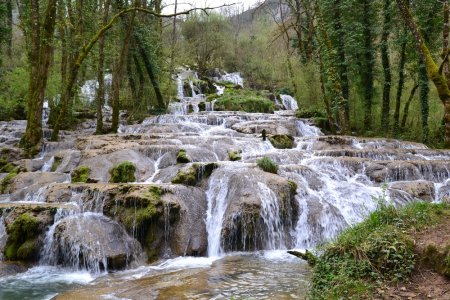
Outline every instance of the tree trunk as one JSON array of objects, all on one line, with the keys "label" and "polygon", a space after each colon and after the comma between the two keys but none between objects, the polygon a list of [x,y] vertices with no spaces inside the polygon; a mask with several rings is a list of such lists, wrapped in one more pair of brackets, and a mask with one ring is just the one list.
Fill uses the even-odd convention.
[{"label": "tree trunk", "polygon": [[[170,62],[169,69],[170,73],[173,73],[174,71],[175,54],[176,42],[176,28],[177,18],[176,15],[173,19],[172,29],[171,46]],[[174,3],[174,13],[177,13],[177,10],[178,0],[175,0]]]},{"label": "tree trunk", "polygon": [[27,98],[28,111],[27,116],[27,125],[26,130],[21,140],[21,144],[26,151],[28,156],[34,156],[39,150],[42,139],[42,117],[43,105],[49,70],[53,49],[53,40],[55,25],[57,0],[49,0],[45,12],[45,18],[42,24],[40,23],[39,0],[32,0],[30,3],[31,7],[30,16],[30,27],[31,25],[30,35],[31,47],[29,52],[30,70],[30,81]]},{"label": "tree trunk", "polygon": [[371,130],[372,126],[372,114],[373,96],[374,74],[373,32],[372,25],[370,14],[373,8],[371,4],[372,0],[363,0],[363,19],[362,26],[363,24],[364,42],[364,60],[362,72],[362,81],[364,92],[364,127],[366,131]]},{"label": "tree trunk", "polygon": [[390,107],[390,96],[392,80],[390,65],[389,52],[388,43],[391,26],[391,9],[390,5],[392,0],[385,0],[383,9],[384,13],[384,20],[382,36],[381,41],[381,53],[384,77],[383,97],[381,119],[381,126],[382,132],[389,132]]},{"label": "tree trunk", "polygon": [[409,110],[410,105],[419,86],[417,83],[412,89],[410,93],[410,95],[406,103],[405,104],[401,125],[401,128],[405,128],[407,119],[408,118]]},{"label": "tree trunk", "polygon": [[[99,57],[97,73],[98,88],[96,92],[96,115],[97,119],[96,126],[96,134],[103,134],[103,118],[102,109],[105,102],[105,91],[104,72],[105,50],[104,52],[105,44],[105,35],[102,35],[99,39],[98,53]],[[103,15],[100,27],[106,26],[109,13],[110,4],[111,0],[102,1],[100,2],[103,7]]]},{"label": "tree trunk", "polygon": [[134,37],[136,41],[139,51],[144,63],[144,66],[146,70],[152,84],[157,100],[157,109],[160,111],[164,111],[166,108],[162,94],[160,88],[158,80],[156,78],[155,74],[153,70],[153,66],[141,40],[140,40],[139,36],[135,35]]},{"label": "tree trunk", "polygon": [[7,18],[7,48],[6,52],[9,58],[13,57],[12,56],[12,39],[13,33],[12,35],[13,27],[13,5],[12,1],[14,0],[6,0]]},{"label": "tree trunk", "polygon": [[445,146],[450,148],[450,90],[445,77],[439,72],[439,68],[433,58],[426,45],[417,25],[412,16],[409,7],[404,0],[396,0],[403,18],[410,29],[416,42],[416,47],[426,65],[428,75],[436,87],[438,94],[444,106],[445,135]]},{"label": "tree trunk", "polygon": [[419,67],[419,82],[420,92],[419,90],[420,98],[421,116],[422,138],[422,142],[427,143],[428,142],[429,134],[428,120],[429,116],[429,88],[427,70],[425,65],[421,59]]},{"label": "tree trunk", "polygon": [[400,60],[399,65],[398,84],[397,91],[395,108],[394,117],[394,121],[393,132],[395,137],[397,137],[399,133],[399,127],[400,111],[401,101],[404,85],[405,75],[404,71],[406,62],[406,58],[407,36],[407,29],[406,27],[403,35],[403,39],[401,47]]}]

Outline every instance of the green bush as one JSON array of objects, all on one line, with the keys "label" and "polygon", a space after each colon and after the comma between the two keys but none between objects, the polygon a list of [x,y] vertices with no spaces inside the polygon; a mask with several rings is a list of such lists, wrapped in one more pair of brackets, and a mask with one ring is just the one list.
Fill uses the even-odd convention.
[{"label": "green bush", "polygon": [[278,170],[278,165],[269,158],[268,157],[264,157],[264,158],[257,160],[257,164],[263,171],[272,173],[277,174]]},{"label": "green bush", "polygon": [[128,161],[125,161],[117,165],[110,170],[111,177],[110,182],[113,183],[123,183],[132,182],[136,181],[135,173],[136,171],[136,167],[133,163]]},{"label": "green bush", "polygon": [[86,183],[90,175],[91,171],[90,167],[82,165],[78,167],[71,172],[71,182],[74,183]]},{"label": "green bush", "polygon": [[305,109],[303,108],[296,111],[296,117],[299,118],[308,118],[306,119],[313,118],[326,118],[326,114],[324,111],[313,109]]}]

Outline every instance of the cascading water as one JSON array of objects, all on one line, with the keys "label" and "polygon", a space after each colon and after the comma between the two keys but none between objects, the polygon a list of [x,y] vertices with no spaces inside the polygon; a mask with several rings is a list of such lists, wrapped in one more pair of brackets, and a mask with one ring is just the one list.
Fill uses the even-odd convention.
[{"label": "cascading water", "polygon": [[282,101],[283,105],[284,106],[286,110],[297,110],[299,107],[296,99],[289,95],[285,95],[281,94],[280,97]]},{"label": "cascading water", "polygon": [[3,259],[3,254],[4,248],[6,245],[6,244],[8,237],[6,230],[6,227],[4,221],[4,217],[2,214],[0,217],[0,261],[4,260]]}]

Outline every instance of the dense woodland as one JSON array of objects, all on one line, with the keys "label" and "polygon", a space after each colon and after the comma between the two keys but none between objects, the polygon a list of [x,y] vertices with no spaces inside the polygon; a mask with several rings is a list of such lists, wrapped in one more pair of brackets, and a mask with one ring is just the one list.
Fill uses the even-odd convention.
[{"label": "dense woodland", "polygon": [[[51,110],[49,125],[53,130],[52,139],[57,140],[59,130],[74,127],[81,112],[97,115],[97,133],[116,132],[118,127],[119,110],[127,110],[130,122],[140,120],[147,115],[165,112],[168,102],[176,98],[176,88],[173,76],[179,67],[197,69],[201,76],[216,68],[230,72],[239,71],[244,75],[246,88],[294,95],[299,103],[299,117],[313,117],[331,132],[372,136],[392,137],[420,141],[435,147],[450,146],[450,130],[449,6],[448,1],[366,0],[268,0],[245,12],[239,5],[224,6],[219,9],[196,9],[163,15],[164,1],[82,0],[5,0],[0,3],[0,120],[28,119],[27,131],[22,139],[22,146],[32,154],[36,153],[42,140],[42,110],[44,101],[48,101]],[[83,81],[98,79],[95,103],[87,103],[79,94]],[[103,128],[101,112],[106,97],[113,108],[112,128]],[[112,74],[111,88],[105,89],[105,74]]]}]

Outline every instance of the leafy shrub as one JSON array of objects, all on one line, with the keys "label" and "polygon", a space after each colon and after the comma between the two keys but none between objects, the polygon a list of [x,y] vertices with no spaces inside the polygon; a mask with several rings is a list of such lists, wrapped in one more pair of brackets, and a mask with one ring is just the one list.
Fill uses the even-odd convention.
[{"label": "leafy shrub", "polygon": [[117,165],[110,170],[111,177],[110,182],[113,183],[123,183],[132,182],[136,181],[135,173],[136,171],[136,167],[133,163],[128,161],[125,161]]},{"label": "leafy shrub", "polygon": [[272,173],[277,174],[278,170],[278,165],[269,158],[268,157],[264,157],[264,158],[257,160],[257,164],[263,171]]},{"label": "leafy shrub", "polygon": [[214,106],[215,110],[220,111],[243,111],[253,113],[261,112],[262,113],[272,113],[274,109],[274,104],[271,100],[257,92],[252,90],[246,89],[230,89],[228,88],[223,95],[218,98]]},{"label": "leafy shrub", "polygon": [[296,117],[299,118],[326,118],[326,114],[324,111],[312,109],[307,109],[303,108],[296,111]]}]

